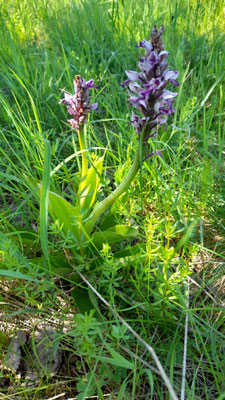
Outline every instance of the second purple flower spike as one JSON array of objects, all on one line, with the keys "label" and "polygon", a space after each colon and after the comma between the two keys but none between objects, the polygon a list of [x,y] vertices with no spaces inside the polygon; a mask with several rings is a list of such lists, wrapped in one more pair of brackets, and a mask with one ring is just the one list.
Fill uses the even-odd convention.
[{"label": "second purple flower spike", "polygon": [[167,119],[170,114],[175,112],[172,106],[172,103],[177,94],[165,89],[169,83],[179,86],[178,82],[176,80],[179,74],[179,72],[168,69],[167,61],[168,57],[168,52],[164,50],[164,44],[162,38],[162,34],[164,31],[164,24],[158,31],[156,26],[153,27],[152,33],[149,41],[144,40],[140,42],[138,46],[145,49],[145,56],[140,58],[138,65],[141,72],[131,71],[125,71],[128,78],[122,85],[129,85],[129,96],[128,101],[138,110],[142,113],[142,117],[132,112],[132,124],[136,130],[136,131],[139,136],[143,128],[148,127],[145,137],[145,141],[156,133],[156,129],[163,125],[167,128]]},{"label": "second purple flower spike", "polygon": [[76,75],[73,82],[74,86],[74,96],[66,91],[64,93],[64,99],[60,100],[59,104],[63,102],[64,105],[67,105],[67,112],[74,118],[67,120],[71,124],[71,128],[77,130],[79,133],[80,126],[84,124],[86,120],[86,114],[92,110],[98,109],[98,103],[94,103],[90,104],[89,97],[89,89],[95,88],[96,90],[99,86],[94,86],[93,78],[87,82],[79,75]]}]

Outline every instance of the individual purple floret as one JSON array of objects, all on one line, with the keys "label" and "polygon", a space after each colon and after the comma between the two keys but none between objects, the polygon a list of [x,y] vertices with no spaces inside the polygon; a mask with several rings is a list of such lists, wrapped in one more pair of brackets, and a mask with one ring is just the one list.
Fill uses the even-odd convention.
[{"label": "individual purple floret", "polygon": [[140,58],[138,65],[141,72],[131,71],[125,71],[128,78],[122,85],[129,85],[129,96],[128,100],[133,106],[144,115],[141,117],[132,112],[132,119],[131,123],[139,136],[143,128],[148,126],[145,138],[145,142],[150,137],[155,135],[157,129],[164,124],[167,129],[167,119],[169,115],[175,112],[172,106],[172,103],[177,94],[166,89],[167,85],[170,83],[180,86],[176,80],[179,74],[178,72],[167,68],[168,52],[164,50],[164,44],[161,36],[164,30],[164,26],[163,23],[161,27],[158,31],[156,25],[153,28],[151,36],[149,41],[144,40],[140,42],[138,46],[145,49],[145,56]]},{"label": "individual purple floret", "polygon": [[89,97],[89,89],[95,88],[96,90],[99,86],[94,86],[93,78],[87,82],[79,75],[76,75],[73,81],[74,87],[74,96],[66,91],[64,93],[64,99],[60,100],[59,104],[63,102],[64,105],[67,105],[67,112],[74,118],[67,120],[71,124],[71,128],[79,131],[81,125],[85,123],[86,119],[86,114],[92,110],[98,109],[98,103],[94,103],[90,104]]}]

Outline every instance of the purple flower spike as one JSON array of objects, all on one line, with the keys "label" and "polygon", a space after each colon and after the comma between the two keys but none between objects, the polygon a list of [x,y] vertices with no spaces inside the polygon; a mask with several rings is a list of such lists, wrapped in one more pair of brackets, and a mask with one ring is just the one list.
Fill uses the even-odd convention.
[{"label": "purple flower spike", "polygon": [[128,102],[132,104],[133,107],[143,114],[143,118],[133,113],[131,123],[134,127],[138,135],[140,136],[141,130],[148,125],[148,129],[146,135],[146,140],[153,136],[150,131],[158,128],[163,125],[167,130],[167,119],[169,115],[175,112],[172,106],[172,103],[177,94],[166,89],[169,83],[179,86],[177,79],[179,73],[168,68],[167,67],[168,52],[164,50],[164,45],[162,37],[162,33],[164,32],[164,26],[163,24],[158,31],[156,26],[153,27],[152,33],[149,41],[145,40],[141,41],[137,47],[145,49],[145,55],[141,56],[138,64],[140,71],[125,71],[128,78],[122,85],[129,84],[129,93]]},{"label": "purple flower spike", "polygon": [[81,125],[83,125],[86,121],[86,114],[92,110],[98,110],[98,103],[90,104],[89,97],[89,89],[95,88],[96,90],[99,86],[94,86],[94,80],[92,79],[87,82],[79,75],[76,75],[73,82],[74,86],[74,93],[73,95],[65,91],[64,94],[64,98],[59,101],[59,104],[62,103],[67,106],[67,112],[74,118],[67,120],[70,124],[72,129],[79,131]]}]

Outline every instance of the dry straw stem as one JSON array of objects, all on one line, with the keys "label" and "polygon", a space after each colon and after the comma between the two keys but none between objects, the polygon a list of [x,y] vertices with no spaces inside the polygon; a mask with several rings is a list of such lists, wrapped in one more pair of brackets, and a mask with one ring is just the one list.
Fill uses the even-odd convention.
[{"label": "dry straw stem", "polygon": [[[132,328],[114,309],[101,295],[88,281],[79,271],[76,271],[77,273],[83,280],[88,286],[97,296],[111,311],[122,323],[136,338],[140,343],[142,343],[145,347],[151,354],[155,362],[161,376],[165,384],[166,385],[172,399],[173,400],[178,400],[178,398],[171,384],[169,379],[166,374],[163,367],[160,362],[153,348],[138,335]],[[75,268],[74,266],[74,270],[76,270]]]}]

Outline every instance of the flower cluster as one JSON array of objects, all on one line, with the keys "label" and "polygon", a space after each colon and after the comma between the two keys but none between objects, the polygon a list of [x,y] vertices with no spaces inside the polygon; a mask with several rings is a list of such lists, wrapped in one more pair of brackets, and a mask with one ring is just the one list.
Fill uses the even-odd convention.
[{"label": "flower cluster", "polygon": [[87,82],[79,75],[76,75],[73,82],[74,86],[74,96],[66,91],[64,93],[64,98],[58,104],[62,103],[67,105],[67,112],[74,118],[67,120],[71,124],[71,128],[79,131],[81,125],[85,123],[86,119],[86,114],[92,110],[97,109],[99,103],[94,103],[90,104],[89,97],[89,89],[98,88],[98,86],[94,86],[93,78]]},{"label": "flower cluster", "polygon": [[138,110],[143,114],[142,118],[132,112],[132,124],[139,136],[144,127],[148,126],[148,136],[144,138],[146,140],[155,134],[154,128],[158,128],[163,125],[167,126],[166,122],[169,115],[175,111],[172,107],[172,103],[177,93],[174,93],[166,89],[167,85],[170,83],[180,86],[176,80],[179,73],[167,68],[168,52],[164,50],[164,44],[161,36],[164,30],[164,24],[158,31],[156,26],[153,27],[152,33],[149,41],[144,40],[140,42],[138,46],[145,49],[145,56],[140,58],[138,65],[140,69],[140,72],[132,71],[125,71],[128,79],[120,85],[124,85],[128,84],[130,91],[128,101]]}]

